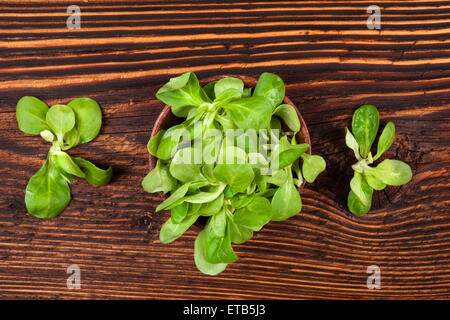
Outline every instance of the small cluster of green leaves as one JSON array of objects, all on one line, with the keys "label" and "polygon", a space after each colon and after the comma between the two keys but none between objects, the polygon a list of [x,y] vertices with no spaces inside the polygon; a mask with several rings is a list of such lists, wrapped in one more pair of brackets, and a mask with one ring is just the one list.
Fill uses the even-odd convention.
[{"label": "small cluster of green leaves", "polygon": [[[223,271],[228,264],[238,259],[231,245],[244,243],[271,220],[281,221],[301,212],[302,202],[297,188],[305,181],[312,182],[325,168],[325,161],[319,156],[307,154],[309,144],[297,144],[295,135],[300,129],[300,122],[295,109],[290,104],[282,104],[285,94],[285,87],[281,78],[271,73],[262,73],[254,89],[245,87],[241,79],[229,77],[200,86],[196,74],[189,72],[172,79],[157,92],[156,97],[171,107],[173,114],[186,120],[166,130],[160,130],[148,143],[148,151],[158,159],[155,168],[143,179],[142,186],[148,193],[159,192],[170,193],[169,197],[158,206],[156,211],[171,209],[171,216],[161,228],[160,241],[168,244],[180,237],[200,216],[209,217],[205,227],[195,240],[195,264],[205,274],[214,275]],[[226,129],[259,130],[263,129],[270,133],[282,127],[282,121],[291,130],[290,135],[283,133],[282,138],[268,137],[274,147],[264,156],[260,153],[251,152],[245,143],[239,143],[239,137],[227,137]],[[182,162],[177,159],[195,157],[197,152],[212,155],[213,161],[202,160],[199,164]],[[201,138],[201,150],[196,150],[190,142]],[[236,161],[231,163],[222,161],[231,153]],[[201,122],[201,130],[196,130],[194,124]],[[219,136],[210,133],[214,130],[222,132]],[[276,157],[278,166],[271,166]],[[184,130],[189,135],[180,134]]]},{"label": "small cluster of green leaves", "polygon": [[25,96],[18,101],[16,115],[20,130],[28,134],[39,135],[46,141],[52,143],[47,159],[39,171],[30,179],[26,189],[25,201],[28,212],[32,215],[41,218],[53,218],[63,211],[70,201],[71,197],[70,190],[68,183],[73,183],[72,176],[84,178],[91,184],[95,186],[104,186],[110,181],[112,174],[112,167],[105,170],[100,169],[90,162],[81,158],[72,158],[65,151],[77,146],[91,141],[98,135],[102,122],[102,115],[101,110],[97,102],[89,98],[76,98],[67,105],[55,105],[50,108],[42,101],[35,97]]},{"label": "small cluster of green leaves", "polygon": [[387,185],[398,186],[408,183],[412,177],[412,172],[410,166],[399,160],[386,159],[380,163],[375,167],[369,166],[375,161],[379,159],[383,153],[387,151],[393,143],[395,135],[395,125],[391,122],[387,123],[380,136],[378,142],[376,155],[372,157],[371,147],[377,135],[379,127],[379,114],[377,109],[371,105],[363,105],[356,110],[352,119],[352,125],[353,135],[346,127],[346,135],[345,140],[348,147],[352,149],[358,162],[352,166],[354,171],[354,175],[350,182],[350,189],[347,202],[350,211],[356,215],[365,215],[371,208],[373,190],[383,190]]}]

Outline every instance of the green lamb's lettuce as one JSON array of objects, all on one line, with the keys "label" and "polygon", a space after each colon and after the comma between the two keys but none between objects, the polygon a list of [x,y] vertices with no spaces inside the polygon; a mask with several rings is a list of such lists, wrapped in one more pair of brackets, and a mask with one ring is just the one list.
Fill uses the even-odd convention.
[{"label": "green lamb's lettuce", "polygon": [[[182,123],[158,132],[148,141],[147,150],[157,158],[156,167],[143,179],[142,186],[148,192],[163,192],[169,195],[155,210],[171,210],[171,216],[160,229],[160,242],[169,243],[177,239],[199,218],[206,220],[206,225],[195,240],[194,260],[198,269],[205,274],[214,275],[223,271],[228,264],[238,260],[232,245],[246,242],[269,221],[281,221],[293,216],[301,211],[302,203],[298,188],[304,180],[312,183],[325,168],[325,161],[319,156],[314,156],[307,153],[310,146],[304,143],[297,143],[295,135],[301,128],[299,117],[293,106],[283,103],[285,92],[284,84],[279,76],[269,73],[262,73],[254,90],[246,87],[241,79],[230,77],[211,82],[201,87],[194,73],[189,72],[172,79],[157,92],[156,97],[170,106],[174,115],[185,119]],[[283,122],[289,131],[283,132]]]},{"label": "green lamb's lettuce", "polygon": [[94,100],[87,98],[78,98],[72,101],[67,105],[55,105],[50,108],[42,101],[34,97],[25,96],[18,101],[16,115],[19,129],[28,134],[39,135],[46,141],[52,143],[47,159],[41,169],[30,179],[26,188],[25,201],[28,212],[32,215],[41,218],[52,218],[60,214],[67,206],[71,198],[69,183],[73,183],[72,175],[85,179],[94,186],[102,186],[108,184],[112,175],[112,169],[103,170],[88,161],[81,158],[72,158],[66,151],[73,147],[93,140],[100,131],[102,114],[99,106]]},{"label": "green lamb's lettuce", "polygon": [[378,111],[374,106],[368,105],[364,105],[357,109],[354,114],[352,122],[353,135],[347,127],[345,140],[348,147],[352,149],[358,162],[352,166],[354,171],[354,175],[350,182],[350,191],[348,197],[347,204],[350,211],[356,215],[364,215],[371,209],[373,190],[381,191],[388,185],[395,186],[399,186],[408,183],[412,178],[412,172],[410,166],[399,160],[386,159],[375,167],[369,165],[380,158],[382,154],[388,150],[394,141],[395,133],[395,125],[391,122],[387,123],[380,136],[378,142],[376,155],[373,157],[370,150],[378,132],[379,124],[379,115]]}]

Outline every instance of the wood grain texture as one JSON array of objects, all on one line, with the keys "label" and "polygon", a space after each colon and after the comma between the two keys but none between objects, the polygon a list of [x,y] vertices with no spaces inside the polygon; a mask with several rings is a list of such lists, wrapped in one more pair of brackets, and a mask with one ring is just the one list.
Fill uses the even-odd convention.
[{"label": "wood grain texture", "polygon": [[[417,299],[450,299],[450,195],[449,180],[450,124],[450,1],[430,0],[394,1],[240,1],[91,1],[79,2],[82,14],[82,29],[69,31],[66,27],[68,1],[17,1],[5,0],[0,6],[0,299],[59,298],[159,298],[182,299],[248,298]],[[158,231],[168,215],[153,212],[161,199],[142,190],[140,184],[148,169],[148,155],[145,146],[156,118],[164,106],[153,95],[169,78],[189,70],[195,71],[200,79],[219,74],[237,74],[255,76],[264,71],[278,73],[286,82],[287,94],[299,108],[308,125],[314,152],[327,160],[327,169],[314,184],[308,184],[302,193],[303,212],[287,221],[270,223],[249,242],[234,247],[240,259],[216,277],[204,276],[196,270],[193,259],[193,243],[198,230],[193,229],[171,245],[162,245],[158,239]],[[40,137],[29,136],[19,131],[15,118],[15,105],[23,95],[35,95],[50,104],[65,103],[76,97],[87,96],[99,101],[104,114],[103,128],[97,140],[69,151],[104,166],[114,166],[114,178],[108,186],[96,189],[77,178],[72,188],[72,202],[60,216],[51,220],[40,220],[27,214],[23,200],[27,181],[41,167],[49,147]],[[380,112],[382,127],[390,120],[396,124],[397,137],[387,156],[400,159],[412,165],[414,176],[410,184],[376,193],[372,211],[364,217],[355,217],[345,209],[353,156],[344,141],[344,127],[350,125],[354,108],[366,103],[376,105]],[[382,30],[366,29],[366,8],[374,3],[382,8]],[[81,290],[68,290],[66,268],[73,263],[81,266],[82,286]],[[373,263],[381,267],[382,290],[368,290],[366,268]]]}]

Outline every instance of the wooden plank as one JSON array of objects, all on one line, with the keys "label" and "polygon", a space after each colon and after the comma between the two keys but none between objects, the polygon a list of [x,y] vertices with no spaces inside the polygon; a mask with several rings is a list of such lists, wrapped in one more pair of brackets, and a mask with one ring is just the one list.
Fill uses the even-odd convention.
[{"label": "wooden plank", "polygon": [[[382,30],[368,30],[366,9],[373,1],[229,1],[225,3],[205,1],[91,1],[81,4],[82,29],[66,29],[67,1],[8,1],[0,3],[0,178],[0,298],[187,298],[191,299],[250,298],[300,299],[305,298],[365,299],[382,298],[423,299],[450,298],[449,142],[450,138],[450,1],[378,1],[382,14]],[[327,159],[327,169],[314,184],[308,185],[302,194],[303,213],[283,222],[271,222],[248,243],[233,246],[240,259],[217,277],[207,277],[197,271],[193,261],[193,242],[198,231],[194,228],[174,243],[163,246],[158,239],[158,231],[168,214],[153,213],[162,199],[141,190],[140,183],[148,169],[148,158],[145,146],[156,118],[164,105],[153,97],[157,89],[171,77],[191,69],[201,78],[224,73],[255,76],[264,71],[275,72],[285,80],[288,95],[302,112],[311,135],[313,151]],[[49,146],[39,138],[26,135],[17,128],[14,106],[23,95],[35,95],[50,104],[69,102],[73,97],[88,96],[100,102],[104,115],[103,129],[97,139],[69,152],[105,166],[112,165],[115,171],[113,181],[107,187],[95,188],[78,179],[72,187],[72,202],[60,216],[51,220],[40,220],[27,214],[23,199],[27,182],[43,163]],[[376,193],[372,211],[364,217],[354,217],[345,207],[351,174],[352,154],[344,143],[344,126],[350,126],[353,109],[365,103],[377,105],[383,124],[394,120],[397,130],[396,140],[387,155],[410,163],[415,175],[408,185]],[[368,290],[366,268],[373,263],[381,267],[382,290]],[[68,290],[66,268],[74,263],[81,267],[82,285],[81,290]]]}]

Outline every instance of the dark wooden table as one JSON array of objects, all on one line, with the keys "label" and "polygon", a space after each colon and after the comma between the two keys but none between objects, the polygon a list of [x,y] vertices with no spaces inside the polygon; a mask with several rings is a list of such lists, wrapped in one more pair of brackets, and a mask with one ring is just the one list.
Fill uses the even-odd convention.
[{"label": "dark wooden table", "polygon": [[[0,6],[0,299],[70,298],[160,298],[181,299],[248,298],[429,299],[450,298],[450,218],[449,214],[450,90],[450,1],[428,0],[406,1],[307,1],[303,2],[189,1],[78,1],[81,11],[81,29],[68,30],[66,8],[73,1],[34,1],[29,3],[6,0]],[[140,184],[148,169],[147,140],[163,104],[155,99],[155,91],[171,78],[185,71],[195,71],[200,79],[221,73],[257,76],[264,71],[277,73],[285,80],[288,95],[302,112],[311,134],[313,151],[327,159],[327,169],[313,185],[308,185],[302,194],[303,212],[287,221],[270,223],[249,242],[234,247],[240,259],[217,277],[204,276],[196,270],[193,259],[194,229],[172,244],[163,246],[158,239],[159,230],[168,213],[154,213],[161,198],[142,191]],[[15,118],[15,104],[24,95],[38,96],[49,104],[66,103],[75,97],[88,96],[100,102],[104,115],[103,128],[97,140],[69,151],[73,155],[82,156],[98,164],[114,167],[114,178],[107,187],[95,188],[77,178],[72,188],[73,200],[65,211],[55,219],[41,220],[27,214],[23,199],[27,182],[42,164],[49,147],[40,137],[26,135],[19,130]],[[375,193],[373,210],[364,217],[354,217],[345,207],[354,156],[344,143],[344,127],[350,126],[353,110],[364,103],[378,106],[382,126],[389,121],[395,122],[398,135],[388,155],[409,163],[415,173],[412,181],[405,186]],[[368,6],[373,4],[381,7],[381,30],[369,30],[366,25]],[[81,268],[81,289],[70,290],[66,287],[67,269],[72,264]],[[366,268],[377,264],[381,270],[381,290],[368,290]]]}]

